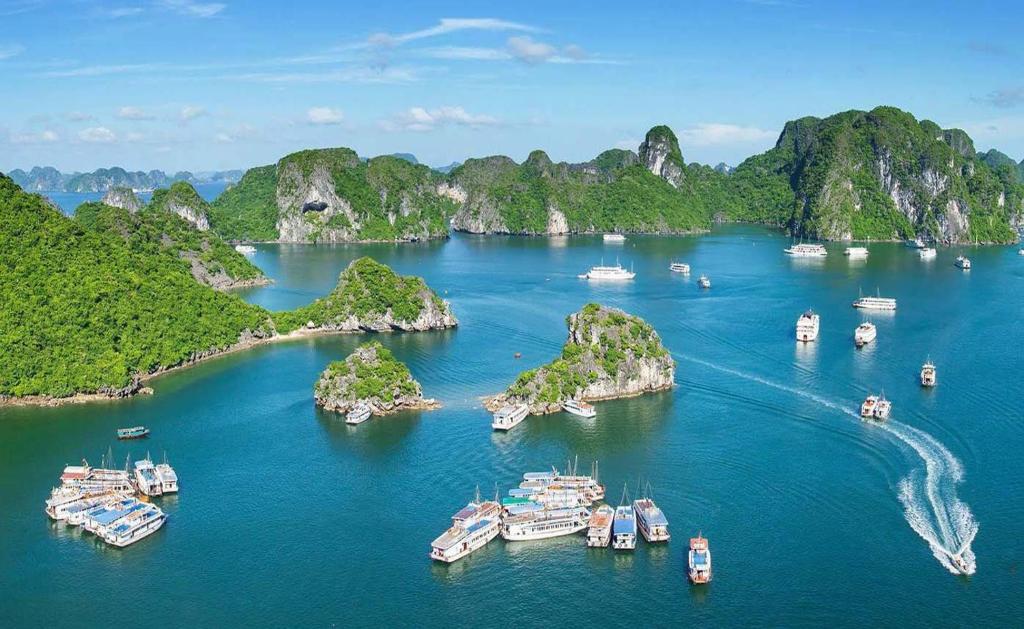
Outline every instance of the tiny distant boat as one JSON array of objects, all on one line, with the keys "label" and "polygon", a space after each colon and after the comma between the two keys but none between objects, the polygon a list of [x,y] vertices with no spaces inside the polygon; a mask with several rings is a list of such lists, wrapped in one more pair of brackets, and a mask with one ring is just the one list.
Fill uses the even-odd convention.
[{"label": "tiny distant boat", "polygon": [[794,245],[789,248],[783,250],[788,255],[795,257],[823,257],[827,256],[827,251],[823,245],[819,244],[806,244],[803,243]]},{"label": "tiny distant boat", "polygon": [[431,543],[430,559],[446,563],[453,563],[485,545],[499,535],[501,507],[494,501],[481,501],[478,490],[475,500],[452,516],[452,526],[444,533]]},{"label": "tiny distant boat", "polygon": [[513,357],[516,359],[518,359],[522,357],[522,354],[519,352],[515,352]]},{"label": "tiny distant boat", "polygon": [[971,260],[965,256],[960,255],[955,259],[954,265],[963,270],[971,270]]},{"label": "tiny distant boat", "polygon": [[1024,256],[1024,248],[1018,250],[1018,255],[1023,256]]},{"label": "tiny distant boat", "polygon": [[699,288],[706,289],[711,289],[711,282],[709,278],[705,275],[701,275],[698,281]]},{"label": "tiny distant boat", "polygon": [[878,396],[873,395],[869,395],[862,404],[860,408],[860,416],[863,418],[872,418],[878,403]]},{"label": "tiny distant boat", "polygon": [[123,440],[145,438],[150,434],[150,430],[144,426],[136,426],[134,427],[117,429],[117,438]]},{"label": "tiny distant boat", "polygon": [[612,547],[617,550],[634,550],[636,545],[637,529],[636,518],[633,507],[628,501],[627,491],[625,485],[622,498],[615,510],[612,528]]},{"label": "tiny distant boat", "polygon": [[964,559],[961,554],[950,555],[950,560],[953,565],[961,574],[968,575],[970,574],[970,569],[967,563]]},{"label": "tiny distant boat", "polygon": [[668,528],[668,520],[662,511],[651,498],[646,497],[634,501],[633,508],[639,530],[648,543],[670,541],[670,536]]},{"label": "tiny distant boat", "polygon": [[596,280],[631,280],[635,278],[635,272],[627,270],[620,265],[616,264],[615,266],[605,266],[601,265],[592,267],[588,272],[577,276],[581,279]]},{"label": "tiny distant boat", "polygon": [[866,258],[869,254],[869,250],[865,247],[847,247],[844,251],[844,255],[853,258]]},{"label": "tiny distant boat", "polygon": [[815,341],[818,336],[820,320],[820,316],[809,309],[799,317],[796,324],[796,337],[798,341],[805,342]]},{"label": "tiny distant boat", "polygon": [[625,235],[616,233],[609,234],[603,234],[603,241],[606,242],[620,243],[626,240]]},{"label": "tiny distant boat", "polygon": [[690,268],[689,264],[677,262],[671,262],[670,265],[670,271],[683,274],[690,274]]},{"label": "tiny distant boat", "polygon": [[346,415],[346,423],[352,425],[357,425],[369,419],[372,413],[372,411],[369,405],[360,401],[350,409]]},{"label": "tiny distant boat", "polygon": [[237,252],[248,256],[256,254],[256,247],[249,245],[245,245],[239,244],[234,247]]},{"label": "tiny distant boat", "polygon": [[529,407],[525,404],[520,404],[516,405],[506,405],[493,414],[492,429],[507,431],[516,426],[524,420],[529,412]]},{"label": "tiny distant boat", "polygon": [[603,548],[607,547],[611,540],[612,532],[612,524],[615,514],[615,510],[608,505],[602,505],[592,513],[587,535],[587,546]]},{"label": "tiny distant boat", "polygon": [[927,387],[932,387],[936,385],[937,379],[936,366],[928,359],[923,365],[920,372],[920,381],[922,386]]},{"label": "tiny distant boat", "polygon": [[896,298],[885,298],[878,296],[873,297],[867,296],[861,296],[851,304],[856,308],[870,310],[895,311],[897,306]]},{"label": "tiny distant boat", "polygon": [[925,247],[920,249],[919,250],[919,256],[922,260],[933,259],[936,257],[937,253],[936,249],[931,247]]},{"label": "tiny distant boat", "polygon": [[877,335],[877,330],[875,325],[869,322],[862,322],[855,330],[855,343],[856,347],[861,347],[875,340]]},{"label": "tiny distant boat", "polygon": [[690,538],[690,546],[688,554],[688,578],[694,584],[706,584],[712,579],[712,570],[711,555],[709,547],[708,540],[699,533],[697,538]]},{"label": "tiny distant boat", "polygon": [[922,239],[918,237],[914,239],[909,239],[905,241],[905,245],[910,248],[921,249],[925,248],[926,245]]},{"label": "tiny distant boat", "polygon": [[596,416],[596,410],[594,406],[582,400],[571,399],[562,404],[563,410],[572,414],[586,418],[592,418]]}]

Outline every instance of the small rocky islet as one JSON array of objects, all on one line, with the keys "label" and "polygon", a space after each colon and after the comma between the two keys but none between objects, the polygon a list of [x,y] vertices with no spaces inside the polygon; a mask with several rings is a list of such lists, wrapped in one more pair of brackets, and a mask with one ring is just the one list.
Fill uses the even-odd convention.
[{"label": "small rocky islet", "polygon": [[423,397],[421,385],[414,379],[406,365],[395,358],[392,353],[378,342],[374,341],[358,346],[346,359],[333,362],[323,371],[314,387],[314,401],[316,406],[328,411],[346,413],[358,405],[365,404],[373,415],[386,415],[405,410],[425,410],[441,408],[437,401]]}]

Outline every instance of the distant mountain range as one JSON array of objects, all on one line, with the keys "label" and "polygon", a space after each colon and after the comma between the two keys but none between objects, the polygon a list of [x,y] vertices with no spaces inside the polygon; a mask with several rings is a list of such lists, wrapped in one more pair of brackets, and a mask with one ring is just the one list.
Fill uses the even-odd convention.
[{"label": "distant mountain range", "polygon": [[240,180],[245,171],[240,170],[193,172],[183,171],[169,175],[160,170],[142,171],[128,171],[119,167],[103,168],[87,173],[63,173],[52,167],[33,167],[29,172],[19,169],[11,170],[7,175],[24,190],[35,192],[105,192],[114,187],[126,187],[138,191],[149,191],[167,187],[177,181],[185,181],[191,184],[224,183],[235,183]]}]

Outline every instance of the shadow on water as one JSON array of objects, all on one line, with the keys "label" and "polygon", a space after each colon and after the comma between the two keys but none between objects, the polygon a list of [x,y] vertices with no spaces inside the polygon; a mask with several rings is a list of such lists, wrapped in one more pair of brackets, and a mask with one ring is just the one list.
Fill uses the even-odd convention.
[{"label": "shadow on water", "polygon": [[315,408],[315,412],[317,419],[337,450],[352,450],[372,458],[378,458],[392,454],[403,447],[403,442],[419,425],[422,413],[431,411],[403,411],[390,416],[374,417],[358,425],[345,424],[345,414]]}]

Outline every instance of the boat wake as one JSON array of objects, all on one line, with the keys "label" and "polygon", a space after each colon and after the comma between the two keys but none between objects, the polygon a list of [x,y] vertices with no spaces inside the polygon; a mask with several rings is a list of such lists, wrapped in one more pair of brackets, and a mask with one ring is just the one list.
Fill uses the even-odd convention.
[{"label": "boat wake", "polygon": [[[944,445],[929,434],[916,428],[891,419],[883,423],[871,422],[872,426],[883,430],[914,451],[924,464],[923,469],[916,469],[900,481],[898,497],[904,508],[904,516],[913,530],[926,541],[939,563],[954,574],[975,574],[977,561],[971,547],[979,527],[969,507],[956,496],[956,486],[963,480],[963,468],[960,462]],[[761,377],[681,354],[675,354],[685,360],[808,399],[825,407],[844,413],[860,422],[861,418],[851,409],[853,405],[843,405],[805,391],[777,383]]]}]

